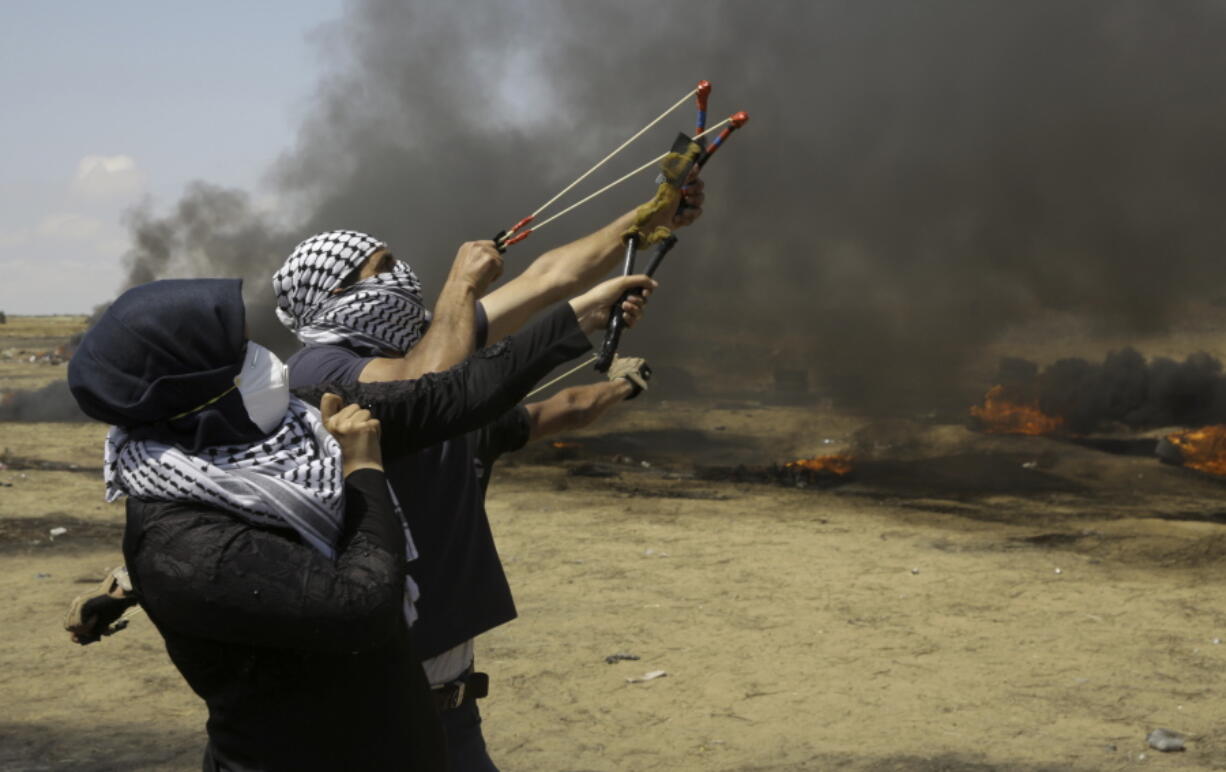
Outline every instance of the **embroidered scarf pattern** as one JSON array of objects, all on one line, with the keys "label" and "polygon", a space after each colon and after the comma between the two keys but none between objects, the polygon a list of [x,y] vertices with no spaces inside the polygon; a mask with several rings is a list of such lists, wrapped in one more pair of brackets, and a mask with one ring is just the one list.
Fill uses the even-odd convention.
[{"label": "embroidered scarf pattern", "polygon": [[376,251],[387,248],[384,242],[359,232],[341,230],[317,234],[300,243],[273,278],[278,318],[304,343],[346,345],[365,354],[404,353],[419,340],[428,324],[430,316],[422,299],[420,281],[405,263],[397,262],[392,271],[378,274],[351,285],[338,294],[333,292]]},{"label": "embroidered scarf pattern", "polygon": [[[340,445],[324,426],[317,410],[296,398],[292,398],[283,422],[269,437],[254,443],[208,447],[190,455],[176,446],[151,440],[131,440],[120,427],[112,427],[105,442],[104,475],[108,503],[124,495],[150,499],[194,502],[225,510],[256,526],[295,530],[305,542],[329,558],[335,558],[344,516],[344,486]],[[416,618],[414,603],[419,591],[411,579],[406,579],[405,614],[410,625]],[[417,559],[417,550],[405,524],[406,559]],[[406,522],[393,493],[393,504],[402,524]]]}]

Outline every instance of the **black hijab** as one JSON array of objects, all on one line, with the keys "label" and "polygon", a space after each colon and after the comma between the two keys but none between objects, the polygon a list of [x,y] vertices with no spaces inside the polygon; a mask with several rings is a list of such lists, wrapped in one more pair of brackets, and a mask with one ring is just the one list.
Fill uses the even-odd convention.
[{"label": "black hijab", "polygon": [[242,366],[246,348],[245,312],[239,279],[181,279],[157,281],[130,289],[121,295],[89,330],[68,364],[68,384],[82,411],[95,419],[122,427],[135,439],[151,439],[175,444],[192,453],[206,446],[255,441],[265,434],[250,420],[234,381]]}]

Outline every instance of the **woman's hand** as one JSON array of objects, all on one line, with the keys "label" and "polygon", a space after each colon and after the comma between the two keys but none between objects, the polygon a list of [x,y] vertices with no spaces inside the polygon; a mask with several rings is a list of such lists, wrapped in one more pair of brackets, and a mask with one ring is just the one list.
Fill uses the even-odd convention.
[{"label": "woman's hand", "polygon": [[621,304],[627,326],[632,327],[642,317],[647,297],[659,283],[644,274],[636,275],[617,277],[598,284],[587,292],[569,301],[582,330],[589,335],[606,327],[608,323],[611,309],[624,292],[631,289],[642,289],[642,295],[632,295]]},{"label": "woman's hand", "polygon": [[342,450],[342,470],[345,477],[360,469],[372,469],[383,470],[380,443],[380,422],[371,415],[370,411],[353,404],[343,406],[341,397],[332,393],[325,393],[321,399],[320,410],[325,427],[338,441]]}]

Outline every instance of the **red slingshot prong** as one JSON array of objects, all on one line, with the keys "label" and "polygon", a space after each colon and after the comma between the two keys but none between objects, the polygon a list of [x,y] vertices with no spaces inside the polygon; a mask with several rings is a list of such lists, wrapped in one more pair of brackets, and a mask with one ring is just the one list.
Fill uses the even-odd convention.
[{"label": "red slingshot prong", "polygon": [[698,102],[701,108],[705,110],[707,105],[707,101],[711,92],[712,86],[710,82],[706,80],[698,81],[696,89]]},{"label": "red slingshot prong", "polygon": [[531,228],[508,239],[503,242],[504,247],[512,245],[525,239],[533,232]]},{"label": "red slingshot prong", "polygon": [[729,125],[723,128],[698,159],[694,165],[700,170],[710,158],[723,144],[733,131],[742,127],[748,122],[749,116],[747,112],[741,111],[734,114],[728,118]]},{"label": "red slingshot prong", "polygon": [[507,236],[512,235],[519,231],[523,227],[534,220],[536,216],[530,215],[520,220],[507,230]]},{"label": "red slingshot prong", "polygon": [[704,80],[700,80],[697,85],[696,90],[696,102],[697,108],[696,129],[695,135],[701,134],[706,128],[708,99],[711,92],[711,85],[709,81]]}]

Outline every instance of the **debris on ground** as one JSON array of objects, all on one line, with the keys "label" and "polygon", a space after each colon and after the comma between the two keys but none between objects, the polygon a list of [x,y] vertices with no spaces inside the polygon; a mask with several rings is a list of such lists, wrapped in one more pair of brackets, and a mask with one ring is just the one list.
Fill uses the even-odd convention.
[{"label": "debris on ground", "polygon": [[655,670],[644,674],[643,676],[636,678],[626,678],[627,683],[641,683],[668,676],[667,672],[662,670]]},{"label": "debris on ground", "polygon": [[1183,734],[1167,729],[1159,728],[1151,731],[1146,738],[1148,745],[1152,748],[1163,752],[1184,751],[1186,738]]},{"label": "debris on ground", "polygon": [[594,463],[584,463],[568,468],[568,474],[574,476],[600,478],[619,477],[620,472],[606,465]]},{"label": "debris on ground", "polygon": [[636,661],[640,660],[640,657],[636,655],[628,653],[615,653],[605,657],[605,662],[608,664],[614,664],[620,661]]}]

